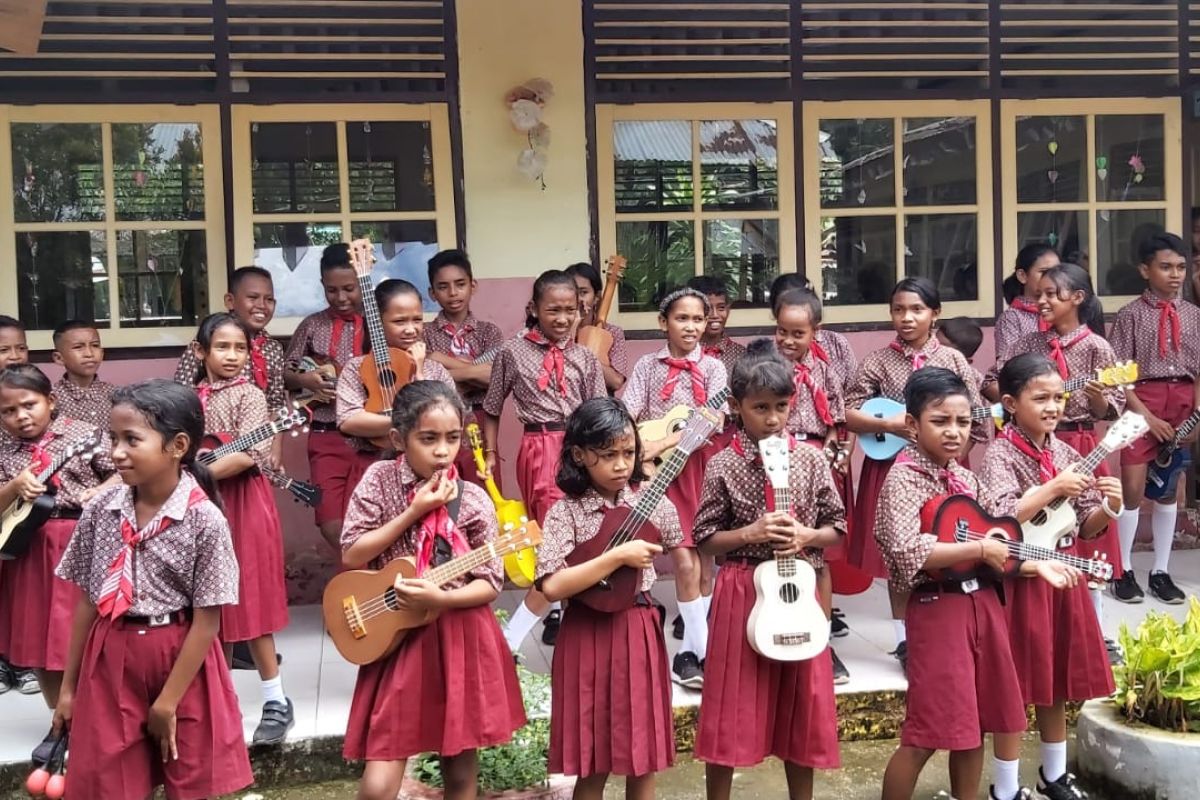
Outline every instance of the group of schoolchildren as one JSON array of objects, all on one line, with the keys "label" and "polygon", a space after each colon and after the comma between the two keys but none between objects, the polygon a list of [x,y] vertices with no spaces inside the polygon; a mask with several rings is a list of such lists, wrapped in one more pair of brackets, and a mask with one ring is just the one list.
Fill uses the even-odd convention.
[{"label": "group of schoolchildren", "polygon": [[[839,766],[834,684],[849,675],[831,649],[803,661],[772,661],[753,651],[746,636],[758,565],[777,556],[799,556],[816,571],[816,596],[836,636],[848,627],[832,606],[835,567],[888,580],[899,658],[910,683],[901,742],[883,777],[883,800],[911,797],[921,769],[935,750],[950,750],[950,792],[961,800],[979,796],[985,732],[995,734],[991,799],[1033,797],[1018,781],[1019,737],[1034,704],[1042,747],[1037,792],[1052,800],[1086,797],[1066,768],[1066,703],[1110,694],[1112,651],[1101,634],[1099,597],[1068,559],[1014,562],[1009,546],[987,537],[945,543],[931,533],[930,513],[951,495],[971,495],[987,512],[1028,521],[1055,498],[1069,498],[1078,526],[1057,545],[1064,556],[1109,550],[1117,567],[1112,594],[1127,603],[1144,597],[1130,562],[1148,463],[1200,401],[1200,309],[1180,297],[1187,269],[1183,242],[1167,233],[1143,243],[1139,268],[1147,291],[1119,312],[1108,338],[1088,274],[1041,245],[1022,249],[996,331],[997,364],[984,376],[969,363],[983,336],[969,319],[943,320],[937,288],[925,278],[903,278],[889,296],[894,341],[857,361],[845,337],[821,327],[822,304],[801,275],[782,275],[770,289],[776,335],[741,346],[725,334],[731,298],[721,281],[699,276],[659,303],[663,346],[630,366],[624,333],[596,316],[602,277],[590,263],[544,272],[535,280],[523,330],[511,337],[471,313],[475,278],[463,251],[443,251],[429,263],[429,293],[442,311],[424,324],[420,289],[403,280],[384,280],[365,298],[345,244],[328,247],[320,267],[327,308],[304,319],[285,350],[265,332],[275,309],[270,273],[252,266],[233,273],[223,311],[203,320],[172,381],[149,380],[118,388],[96,377],[104,354],[94,324],[72,321],[55,330],[53,359],[66,373],[56,385],[30,364],[21,323],[0,317],[0,508],[54,491],[54,510],[26,553],[0,565],[0,688],[42,692],[53,713],[52,729],[33,756],[42,762],[69,731],[71,798],[141,798],[162,784],[171,798],[204,798],[238,790],[252,781],[229,665],[240,658],[259,671],[264,705],[253,743],[279,744],[294,722],[272,636],[288,624],[280,523],[269,482],[282,468],[278,437],[250,435],[247,447],[215,449],[257,431],[291,407],[291,389],[311,410],[307,452],[312,480],[323,490],[315,521],[346,569],[380,568],[396,557],[414,558],[418,578],[396,581],[395,604],[438,612],[388,656],[359,669],[345,740],[345,757],[366,762],[358,797],[395,799],[410,756],[439,753],[447,798],[475,798],[478,748],[505,742],[526,720],[512,655],[543,616],[543,640],[554,645],[549,769],[577,777],[574,797],[600,800],[609,774],[625,776],[627,798],[653,797],[655,775],[674,763],[671,681],[702,691],[695,755],[705,763],[708,798],[730,798],[734,771],[773,756],[783,760],[790,798],[812,798],[814,770]],[[500,418],[509,395],[523,434],[514,457],[519,494],[542,529],[535,582],[503,631],[491,612],[504,575],[495,559],[440,587],[420,577],[426,569],[495,541],[499,524],[482,480],[499,476]],[[689,459],[650,514],[657,540],[636,537],[583,562],[570,556],[600,533],[609,511],[636,503],[654,464],[686,434],[643,441],[637,427],[679,405],[703,410],[716,432]],[[370,412],[363,367],[371,349],[362,303],[376,303],[388,347],[408,351],[417,371],[387,413]],[[1121,453],[1121,477],[1084,475],[1071,467],[1097,445],[1096,427],[1128,408],[1144,415],[1150,432]],[[1165,603],[1183,602],[1168,572],[1177,498],[1154,505],[1151,593]],[[641,571],[633,605],[608,613],[571,600],[624,566]],[[665,552],[674,573],[680,650],[668,666],[663,610],[649,593]],[[791,509],[775,508],[759,447],[772,436],[787,440]],[[864,460],[856,487],[850,465],[856,436],[899,435],[908,445],[892,460]],[[1127,389],[1094,381],[1068,395],[1064,383],[1128,359],[1139,364],[1137,385]],[[486,469],[480,473],[463,438],[468,421],[482,426]],[[612,345],[597,353],[575,341],[581,326],[603,326]],[[861,410],[875,396],[902,401],[905,411],[884,419]],[[67,451],[96,436],[104,440],[39,481]],[[985,399],[1003,404],[1003,429],[976,413]],[[965,466],[974,444],[986,445],[977,476]]]}]

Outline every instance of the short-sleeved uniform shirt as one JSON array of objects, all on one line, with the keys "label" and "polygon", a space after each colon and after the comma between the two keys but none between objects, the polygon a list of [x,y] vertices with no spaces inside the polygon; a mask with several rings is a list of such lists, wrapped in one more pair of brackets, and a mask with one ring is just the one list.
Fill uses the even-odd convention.
[{"label": "short-sleeved uniform shirt", "polygon": [[113,474],[115,470],[111,460],[108,434],[92,424],[60,415],[52,421],[40,440],[26,440],[10,436],[0,437],[0,482],[8,483],[32,464],[36,447],[40,445],[51,459],[56,459],[67,451],[73,444],[99,441],[98,451],[88,457],[76,456],[67,461],[51,480],[57,486],[54,501],[55,512],[76,511],[82,507],[82,494],[97,486]]},{"label": "short-sleeved uniform shirt", "polygon": [[539,378],[543,373],[547,346],[532,342],[522,334],[505,341],[493,363],[490,386],[483,402],[484,413],[497,417],[501,415],[504,402],[509,394],[513,395],[515,413],[520,422],[527,425],[561,423],[586,399],[608,396],[600,363],[592,352],[572,341],[566,340],[548,345],[562,350],[564,369],[565,396],[551,379],[544,388],[539,387]]}]

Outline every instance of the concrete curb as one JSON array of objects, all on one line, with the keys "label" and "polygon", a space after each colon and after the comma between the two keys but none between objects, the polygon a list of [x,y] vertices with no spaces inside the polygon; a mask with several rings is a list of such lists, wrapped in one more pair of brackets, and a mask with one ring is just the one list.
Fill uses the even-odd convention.
[{"label": "concrete curb", "polygon": [[1091,783],[1104,788],[1123,800],[1192,800],[1200,795],[1200,734],[1174,733],[1144,725],[1128,724],[1109,700],[1098,700],[1086,703],[1080,713],[1077,725],[1077,772]]}]

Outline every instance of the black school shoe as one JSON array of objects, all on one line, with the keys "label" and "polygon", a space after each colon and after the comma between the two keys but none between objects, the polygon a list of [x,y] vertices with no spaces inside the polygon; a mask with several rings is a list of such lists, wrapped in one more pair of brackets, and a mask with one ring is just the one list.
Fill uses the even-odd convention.
[{"label": "black school shoe", "polygon": [[1104,640],[1106,648],[1108,659],[1111,667],[1118,667],[1124,664],[1124,658],[1120,646],[1115,640],[1106,637]]},{"label": "black school shoe", "polygon": [[557,609],[552,609],[548,614],[544,621],[541,639],[544,645],[551,646],[555,645],[561,622],[561,611]]},{"label": "black school shoe", "polygon": [[6,659],[0,658],[0,694],[4,694],[14,688],[15,684],[15,674],[11,666]]},{"label": "black school shoe", "polygon": [[697,655],[690,651],[676,653],[672,663],[673,679],[683,687],[699,690],[703,688],[704,678],[702,665]]},{"label": "black school shoe", "polygon": [[35,671],[31,669],[14,669],[14,687],[20,694],[27,695],[32,695],[40,693],[41,689],[39,680]]},{"label": "black school shoe", "polygon": [[1111,590],[1114,598],[1121,602],[1129,604],[1141,603],[1144,598],[1144,593],[1137,581],[1134,572],[1126,569],[1118,579],[1111,584]]},{"label": "black school shoe", "polygon": [[672,637],[676,640],[682,640],[684,635],[685,625],[681,615],[677,614],[672,623]]},{"label": "black school shoe", "polygon": [[908,657],[907,650],[907,641],[902,641],[891,654],[896,658],[900,665],[903,672],[907,678],[907,661]]},{"label": "black school shoe", "polygon": [[833,681],[834,685],[841,685],[849,682],[850,678],[850,674],[847,668],[832,648],[830,648],[832,663]]},{"label": "black school shoe", "polygon": [[847,636],[850,631],[849,626],[841,615],[833,615],[830,623],[831,629],[830,634],[832,638],[841,638]]},{"label": "black school shoe", "polygon": [[264,704],[261,720],[252,737],[252,745],[268,746],[282,744],[286,738],[288,732],[294,725],[294,707],[290,698],[285,698],[285,702],[269,701]]},{"label": "black school shoe", "polygon": [[1090,796],[1078,786],[1074,775],[1068,772],[1059,777],[1056,781],[1050,782],[1045,781],[1041,768],[1039,768],[1039,778],[1037,786],[1038,794],[1050,800],[1086,800]]},{"label": "black school shoe", "polygon": [[1151,572],[1148,584],[1151,594],[1161,602],[1172,605],[1182,604],[1186,598],[1185,594],[1176,586],[1168,573],[1164,572]]}]

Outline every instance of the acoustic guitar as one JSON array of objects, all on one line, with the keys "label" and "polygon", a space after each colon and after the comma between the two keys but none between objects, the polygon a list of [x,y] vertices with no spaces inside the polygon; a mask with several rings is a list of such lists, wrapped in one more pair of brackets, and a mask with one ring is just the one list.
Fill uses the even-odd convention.
[{"label": "acoustic guitar", "polygon": [[616,291],[627,264],[626,259],[618,254],[607,258],[605,280],[602,294],[596,309],[594,324],[582,327],[577,331],[576,342],[594,353],[604,365],[611,366],[609,355],[614,342],[612,334],[602,326],[607,320]]},{"label": "acoustic guitar", "polygon": [[[504,498],[497,487],[494,478],[488,477],[485,481],[485,487],[496,509],[497,517],[502,528],[518,528],[527,524],[530,516],[523,502]],[[532,585],[536,570],[536,548],[530,547],[505,555],[503,562],[506,577],[514,584],[522,589]],[[484,444],[480,426],[473,421],[465,427],[477,469],[481,474],[486,472],[487,467],[484,452]]]},{"label": "acoustic guitar", "polygon": [[440,587],[495,558],[541,544],[541,530],[534,521],[518,527],[508,526],[493,542],[428,570],[421,576],[416,576],[414,561],[408,558],[396,558],[379,570],[350,570],[334,576],[324,591],[322,607],[325,626],[340,654],[351,663],[362,665],[377,661],[395,650],[410,630],[432,622],[439,612],[425,608],[400,608],[394,586],[398,579],[422,578]]},{"label": "acoustic guitar", "polygon": [[0,517],[0,560],[10,560],[18,557],[27,551],[35,534],[50,517],[55,505],[53,489],[48,484],[51,478],[73,458],[78,457],[89,458],[101,450],[104,444],[104,434],[98,430],[90,436],[71,443],[42,470],[36,475],[36,479],[48,488],[46,492],[30,502],[19,496],[5,509]]},{"label": "acoustic guitar", "polygon": [[[753,650],[765,658],[778,661],[800,661],[816,657],[827,648],[830,635],[830,624],[816,596],[816,572],[809,563],[793,554],[776,556],[757,565],[754,572],[756,599],[746,624],[747,641]],[[759,441],[758,446],[768,482],[772,491],[775,510],[791,514],[789,442],[785,437],[773,436]]]},{"label": "acoustic guitar", "polygon": [[367,393],[365,411],[390,415],[396,392],[416,378],[416,364],[409,353],[401,349],[388,346],[381,318],[381,310],[374,301],[374,289],[371,278],[375,258],[373,246],[369,239],[357,239],[349,244],[350,259],[357,276],[363,300],[364,321],[368,334],[371,350],[362,363],[360,370],[360,376]]},{"label": "acoustic guitar", "polygon": [[1180,476],[1184,474],[1192,459],[1187,448],[1182,447],[1182,443],[1200,423],[1200,408],[1196,410],[1180,424],[1174,437],[1161,445],[1155,460],[1149,464],[1144,495],[1153,500],[1174,496]]}]

